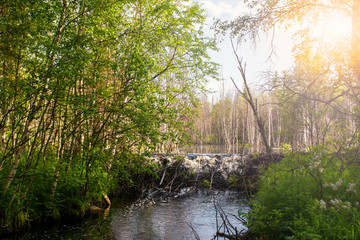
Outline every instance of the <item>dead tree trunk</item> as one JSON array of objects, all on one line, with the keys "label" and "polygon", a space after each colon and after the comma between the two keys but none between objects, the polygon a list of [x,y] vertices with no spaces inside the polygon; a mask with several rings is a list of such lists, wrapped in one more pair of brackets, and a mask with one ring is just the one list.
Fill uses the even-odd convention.
[{"label": "dead tree trunk", "polygon": [[265,130],[264,123],[258,111],[256,103],[255,103],[249,88],[248,85],[245,72],[246,66],[246,64],[243,66],[242,60],[239,57],[234,47],[233,42],[232,45],[233,51],[237,59],[238,63],[238,68],[240,72],[244,85],[244,90],[242,91],[238,88],[233,78],[231,78],[232,81],[237,90],[242,96],[249,104],[251,108],[260,134],[267,153],[271,155],[271,147],[267,138],[266,132]]}]

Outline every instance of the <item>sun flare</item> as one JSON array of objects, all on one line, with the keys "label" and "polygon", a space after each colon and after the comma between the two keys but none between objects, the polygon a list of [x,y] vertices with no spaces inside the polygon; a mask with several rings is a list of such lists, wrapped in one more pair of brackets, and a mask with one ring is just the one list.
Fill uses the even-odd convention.
[{"label": "sun flare", "polygon": [[345,42],[348,40],[350,40],[352,28],[351,19],[349,16],[342,12],[336,11],[327,12],[320,15],[311,31],[312,35],[316,38],[318,38],[323,41],[328,43],[341,42]]}]

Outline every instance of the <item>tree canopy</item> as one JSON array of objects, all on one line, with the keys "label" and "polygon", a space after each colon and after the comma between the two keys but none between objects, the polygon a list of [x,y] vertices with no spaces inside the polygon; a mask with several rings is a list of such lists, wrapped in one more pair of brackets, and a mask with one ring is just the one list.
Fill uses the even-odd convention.
[{"label": "tree canopy", "polygon": [[[230,31],[231,35],[241,40],[249,39],[256,40],[260,32],[265,31],[275,31],[277,27],[281,26],[287,29],[292,29],[295,34],[294,41],[297,39],[301,45],[309,47],[309,43],[317,42],[319,47],[323,49],[329,46],[323,46],[329,35],[325,35],[319,38],[319,33],[325,31],[330,31],[335,35],[345,34],[336,43],[336,48],[343,50],[352,58],[348,65],[353,68],[355,74],[359,76],[358,64],[359,66],[360,33],[360,4],[359,0],[351,1],[309,0],[304,1],[284,0],[275,0],[261,1],[255,0],[253,1],[244,1],[250,9],[250,13],[240,16],[236,19],[231,21],[218,21],[216,27],[219,32],[225,32]],[[346,49],[341,49],[338,44],[346,46]],[[327,22],[331,22],[334,26],[326,26]],[[349,28],[348,33],[342,30]],[[341,21],[341,24],[336,23],[335,21]],[[294,50],[299,50],[300,46]],[[329,40],[334,42],[333,39]]]},{"label": "tree canopy", "polygon": [[136,1],[100,0],[57,0],[53,1],[11,0],[0,2],[0,135],[0,184],[2,191],[0,206],[0,216],[3,228],[17,228],[30,219],[40,219],[47,216],[56,216],[73,211],[82,211],[91,202],[101,197],[101,192],[108,192],[120,183],[132,184],[131,174],[139,174],[147,168],[142,154],[151,152],[161,145],[171,147],[171,143],[181,142],[184,137],[183,130],[192,114],[192,107],[197,101],[197,94],[204,90],[206,76],[215,74],[216,67],[209,59],[207,51],[215,48],[214,41],[203,36],[202,27],[206,18],[199,5],[188,1],[140,0]]}]

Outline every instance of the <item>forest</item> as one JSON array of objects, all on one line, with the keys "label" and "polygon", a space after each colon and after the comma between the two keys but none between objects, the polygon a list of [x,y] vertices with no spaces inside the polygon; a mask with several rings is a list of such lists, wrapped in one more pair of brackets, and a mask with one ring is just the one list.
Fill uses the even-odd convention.
[{"label": "forest", "polygon": [[[358,130],[357,116],[358,106],[349,96],[340,97],[328,95],[330,91],[335,91],[325,83],[321,83],[318,78],[320,74],[324,77],[324,81],[328,80],[332,73],[311,72],[313,78],[308,79],[310,75],[306,74],[306,81],[297,68],[297,70],[286,72],[281,74],[277,73],[268,77],[269,81],[253,93],[259,115],[262,120],[266,134],[266,138],[268,143],[274,151],[278,151],[285,147],[291,147],[294,151],[316,146],[327,146],[335,149],[340,145],[356,144],[349,141]],[[264,145],[250,105],[239,93],[223,92],[218,102],[211,102],[204,96],[197,107],[198,114],[195,118],[195,129],[192,133],[192,138],[196,145],[222,146],[224,152],[242,153],[248,149],[255,152],[260,152],[264,150]],[[304,81],[314,82],[310,87],[305,85]]]},{"label": "forest", "polygon": [[136,178],[150,173],[152,167],[143,156],[163,147],[178,144],[184,139],[185,130],[194,111],[192,107],[197,101],[197,93],[204,91],[205,76],[215,75],[216,65],[208,60],[207,50],[215,49],[214,41],[203,36],[202,29],[205,17],[198,4],[186,4],[182,1],[123,1],[111,0],[101,1],[65,0],[51,1],[16,0],[0,2],[0,59],[1,63],[0,100],[0,180],[1,192],[0,209],[1,229],[5,231],[23,228],[32,222],[69,216],[81,215],[92,203],[101,199],[102,195],[132,187],[137,184]]},{"label": "forest", "polygon": [[[228,21],[218,19],[213,26],[217,37],[207,37],[204,33],[207,14],[199,3],[185,0],[58,0],[48,1],[26,0],[9,0],[0,2],[0,186],[1,190],[0,207],[1,233],[21,230],[37,222],[82,216],[93,203],[101,201],[104,196],[139,189],[149,176],[156,177],[156,167],[147,157],[154,153],[173,153],[187,146],[220,145],[224,153],[254,154],[280,152],[285,155],[283,161],[262,167],[259,179],[259,189],[250,203],[250,212],[243,215],[248,219],[248,230],[244,237],[263,239],[358,239],[360,235],[359,180],[360,104],[360,0],[265,0],[243,1],[250,12]],[[295,45],[293,51],[294,65],[284,72],[264,72],[259,87],[254,87],[246,73],[246,64],[236,47],[246,42],[256,43],[261,32],[275,33],[280,27],[292,30]],[[219,80],[218,65],[210,59],[209,52],[218,50],[216,39],[230,37],[239,75],[230,79],[236,87],[236,94],[221,90],[219,101],[211,101],[207,96],[206,83],[210,78]],[[341,32],[341,26],[331,26],[331,34],[319,34],[331,18],[348,19],[349,32]]]}]

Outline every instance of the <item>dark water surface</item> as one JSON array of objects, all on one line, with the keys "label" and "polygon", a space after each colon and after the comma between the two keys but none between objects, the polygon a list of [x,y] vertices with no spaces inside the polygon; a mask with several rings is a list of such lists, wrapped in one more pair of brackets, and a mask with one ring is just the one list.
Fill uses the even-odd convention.
[{"label": "dark water surface", "polygon": [[216,231],[216,211],[214,205],[214,200],[227,213],[232,223],[239,230],[246,228],[240,222],[229,214],[237,214],[239,210],[246,212],[249,210],[245,197],[238,193],[226,191],[199,192],[189,193],[185,190],[181,194],[172,198],[145,198],[136,200],[132,199],[113,199],[111,208],[108,214],[89,218],[79,223],[57,225],[50,227],[40,226],[21,236],[16,236],[16,239],[23,239],[27,240],[40,239],[63,239],[88,240],[108,239],[129,240],[133,239],[160,240],[196,239],[189,225],[192,225],[194,229],[202,240],[208,240],[213,238]]}]

